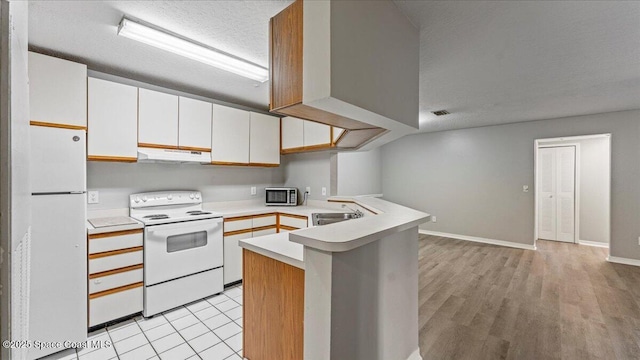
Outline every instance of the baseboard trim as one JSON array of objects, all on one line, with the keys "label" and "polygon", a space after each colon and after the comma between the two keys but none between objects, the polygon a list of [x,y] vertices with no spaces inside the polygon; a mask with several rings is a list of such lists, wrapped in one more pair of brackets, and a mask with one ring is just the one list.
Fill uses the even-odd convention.
[{"label": "baseboard trim", "polygon": [[610,254],[607,258],[608,263],[609,262],[621,264],[636,266],[640,266],[640,260],[626,258],[611,256]]},{"label": "baseboard trim", "polygon": [[578,244],[581,245],[597,247],[605,248],[609,248],[609,244],[607,243],[598,242],[582,240],[578,240]]},{"label": "baseboard trim", "polygon": [[420,354],[420,349],[418,348],[406,359],[409,360],[423,360],[423,359]]},{"label": "baseboard trim", "polygon": [[461,240],[476,242],[494,245],[516,248],[528,250],[536,250],[536,246],[534,245],[523,244],[512,242],[500,240],[492,239],[470,236],[439,232],[432,231],[419,229],[419,233],[422,234],[451,238]]}]

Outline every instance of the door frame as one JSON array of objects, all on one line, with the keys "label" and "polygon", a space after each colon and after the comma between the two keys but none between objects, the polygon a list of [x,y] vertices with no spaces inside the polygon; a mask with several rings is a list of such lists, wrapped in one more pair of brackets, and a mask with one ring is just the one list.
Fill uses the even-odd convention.
[{"label": "door frame", "polygon": [[[609,133],[600,134],[549,138],[535,139],[534,144],[534,247],[537,247],[538,233],[538,149],[542,148],[568,146],[576,146],[575,184],[574,189],[575,193],[574,197],[575,201],[574,222],[575,230],[574,244],[581,244],[580,235],[580,224],[579,220],[580,216],[580,162],[581,158],[580,151],[580,143],[575,141],[591,139],[602,138],[608,139],[609,160],[608,177],[607,187],[608,199],[606,212],[607,216],[607,248],[610,248],[611,234],[611,203],[612,199],[611,194],[611,134]],[[566,142],[561,144],[550,144],[560,141]]]}]

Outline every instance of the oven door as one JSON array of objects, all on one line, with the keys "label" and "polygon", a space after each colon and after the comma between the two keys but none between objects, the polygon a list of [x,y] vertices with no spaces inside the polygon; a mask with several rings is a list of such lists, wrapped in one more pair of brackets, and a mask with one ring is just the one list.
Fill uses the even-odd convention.
[{"label": "oven door", "polygon": [[210,219],[149,226],[145,227],[144,246],[144,257],[145,287],[170,280],[219,267],[223,265],[223,218]]}]

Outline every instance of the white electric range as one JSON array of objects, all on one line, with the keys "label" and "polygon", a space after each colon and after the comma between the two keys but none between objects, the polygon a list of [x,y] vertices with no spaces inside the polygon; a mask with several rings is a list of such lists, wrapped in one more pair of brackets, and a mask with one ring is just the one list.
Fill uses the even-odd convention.
[{"label": "white electric range", "polygon": [[202,193],[195,191],[167,191],[130,194],[130,216],[144,223],[144,305],[143,316],[148,317],[184,304],[216,294],[223,291],[223,219],[221,214],[202,210]]}]

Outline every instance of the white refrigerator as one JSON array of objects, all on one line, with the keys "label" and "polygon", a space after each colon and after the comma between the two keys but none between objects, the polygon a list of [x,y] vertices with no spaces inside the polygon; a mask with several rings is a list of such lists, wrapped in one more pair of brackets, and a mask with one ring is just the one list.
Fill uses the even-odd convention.
[{"label": "white refrigerator", "polygon": [[[35,126],[30,127],[31,138],[30,172],[32,195],[31,261],[29,308],[29,338],[33,341],[49,342],[60,341],[80,342],[87,340],[87,269],[86,220],[86,136],[85,131]],[[43,349],[39,350],[32,347],[28,352],[28,359],[35,359],[64,349],[63,348]]]}]

